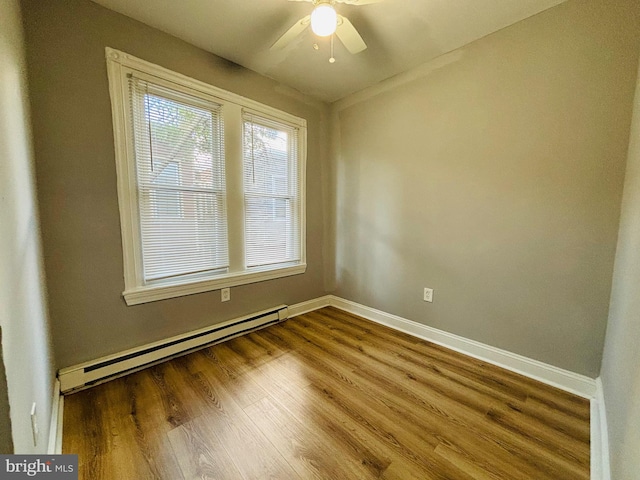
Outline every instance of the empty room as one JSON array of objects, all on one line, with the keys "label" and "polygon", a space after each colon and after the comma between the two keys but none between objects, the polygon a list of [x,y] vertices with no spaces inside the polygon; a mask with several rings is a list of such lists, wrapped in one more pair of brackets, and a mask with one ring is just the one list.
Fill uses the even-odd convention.
[{"label": "empty room", "polygon": [[39,0],[0,0],[0,478],[45,478],[52,467],[62,478],[109,479],[550,479],[640,480],[640,2],[634,0]]}]

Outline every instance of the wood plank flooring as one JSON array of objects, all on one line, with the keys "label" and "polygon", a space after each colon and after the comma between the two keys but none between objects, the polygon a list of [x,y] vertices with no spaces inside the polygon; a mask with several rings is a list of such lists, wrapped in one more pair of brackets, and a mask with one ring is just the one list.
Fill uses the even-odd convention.
[{"label": "wood plank flooring", "polygon": [[560,480],[589,478],[589,401],[332,308],[325,308],[66,397],[64,414],[63,453],[78,453],[80,478],[88,480],[181,479],[449,479],[461,480],[510,479]]}]

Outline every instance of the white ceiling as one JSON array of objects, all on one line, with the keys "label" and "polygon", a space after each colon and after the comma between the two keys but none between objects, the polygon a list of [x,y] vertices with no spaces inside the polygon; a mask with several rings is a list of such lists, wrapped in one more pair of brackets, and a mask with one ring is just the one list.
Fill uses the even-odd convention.
[{"label": "white ceiling", "polygon": [[[381,3],[359,6],[336,4],[336,10],[351,21],[368,45],[368,49],[356,55],[349,54],[339,41],[335,42],[335,63],[329,64],[329,41],[314,36],[309,29],[283,50],[270,52],[269,47],[297,20],[310,13],[313,8],[312,3],[277,0],[93,0],[99,4],[175,36],[210,52],[274,79],[320,100],[332,102],[417,66],[507,26],[561,3],[566,0],[385,0]],[[319,50],[313,50],[313,43],[319,44]]]}]

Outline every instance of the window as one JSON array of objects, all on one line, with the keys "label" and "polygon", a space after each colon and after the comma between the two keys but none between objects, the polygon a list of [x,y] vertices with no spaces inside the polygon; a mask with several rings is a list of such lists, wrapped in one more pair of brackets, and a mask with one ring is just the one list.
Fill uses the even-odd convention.
[{"label": "window", "polygon": [[243,138],[245,209],[245,237],[247,266],[253,267],[279,263],[299,261],[300,255],[297,221],[298,200],[297,163],[294,158],[298,148],[297,129],[280,125],[252,115],[245,115],[243,125]]},{"label": "window", "polygon": [[125,301],[130,305],[303,273],[305,269],[305,246],[304,189],[306,124],[304,120],[156,66],[112,49],[106,50],[113,115],[125,276]]},{"label": "window", "polygon": [[221,272],[229,267],[227,243],[222,122],[220,104],[206,103],[197,98],[175,92],[138,78],[132,74],[128,79],[130,94],[134,159],[137,175],[137,190],[143,275],[143,279],[148,285],[156,280],[173,279],[205,272]]}]

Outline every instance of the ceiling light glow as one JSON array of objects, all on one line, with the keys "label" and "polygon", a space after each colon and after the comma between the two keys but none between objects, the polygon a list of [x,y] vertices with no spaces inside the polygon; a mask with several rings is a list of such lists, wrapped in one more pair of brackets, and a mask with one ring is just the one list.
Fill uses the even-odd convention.
[{"label": "ceiling light glow", "polygon": [[325,37],[331,35],[336,31],[337,25],[337,15],[335,10],[329,3],[323,3],[316,6],[311,15],[311,27],[313,32],[320,37]]}]

